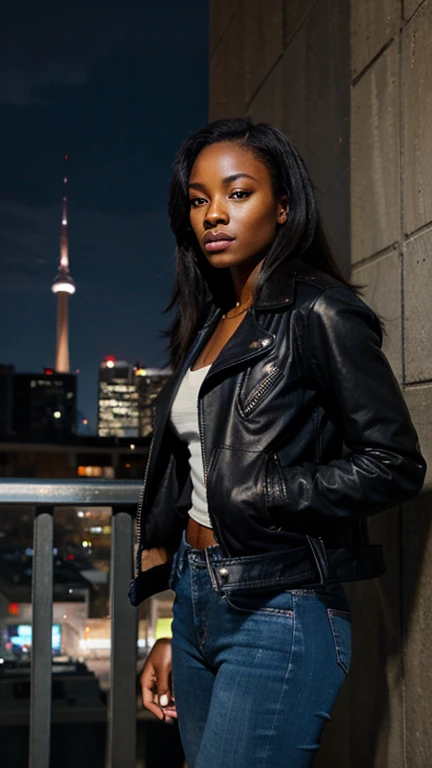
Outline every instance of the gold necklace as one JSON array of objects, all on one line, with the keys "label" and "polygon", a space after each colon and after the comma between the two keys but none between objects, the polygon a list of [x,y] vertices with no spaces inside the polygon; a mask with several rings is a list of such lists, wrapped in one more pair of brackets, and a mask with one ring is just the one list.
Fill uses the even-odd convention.
[{"label": "gold necklace", "polygon": [[[228,313],[222,314],[222,319],[233,319],[246,311],[250,305],[252,301],[252,296],[251,296],[248,301],[248,302],[244,308],[239,312],[234,315],[232,315],[228,317],[227,314]],[[239,308],[241,302],[237,301],[235,306]]]}]

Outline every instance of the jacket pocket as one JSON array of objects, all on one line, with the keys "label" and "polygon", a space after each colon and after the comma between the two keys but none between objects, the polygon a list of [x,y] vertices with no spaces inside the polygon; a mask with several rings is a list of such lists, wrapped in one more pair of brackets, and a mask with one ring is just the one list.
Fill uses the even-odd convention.
[{"label": "jacket pocket", "polygon": [[282,368],[275,363],[268,363],[265,367],[264,375],[251,387],[251,376],[255,369],[251,368],[247,369],[238,390],[238,406],[240,413],[244,417],[248,417],[260,404],[267,396],[282,377],[284,372]]},{"label": "jacket pocket", "polygon": [[265,468],[269,452],[257,450],[235,448],[231,446],[224,445],[215,448],[212,454],[207,476],[207,491],[209,504],[219,520],[225,520],[229,528],[238,515],[246,514],[260,520],[269,521],[266,505],[265,480]]},{"label": "jacket pocket", "polygon": [[328,607],[327,611],[333,638],[334,642],[337,661],[346,674],[348,674],[351,660],[351,623],[350,612],[329,608]]}]

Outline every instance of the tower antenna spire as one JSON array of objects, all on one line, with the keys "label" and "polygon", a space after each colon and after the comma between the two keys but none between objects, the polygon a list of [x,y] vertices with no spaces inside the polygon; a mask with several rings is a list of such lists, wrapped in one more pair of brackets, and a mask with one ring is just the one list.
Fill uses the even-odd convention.
[{"label": "tower antenna spire", "polygon": [[55,370],[64,373],[68,373],[70,369],[69,358],[68,317],[68,297],[76,292],[75,284],[69,270],[68,235],[67,200],[67,186],[68,178],[67,174],[68,154],[64,155],[64,165],[61,233],[60,244],[60,262],[57,275],[54,279],[52,285],[52,292],[57,295],[58,304],[57,313],[57,330],[56,353]]}]

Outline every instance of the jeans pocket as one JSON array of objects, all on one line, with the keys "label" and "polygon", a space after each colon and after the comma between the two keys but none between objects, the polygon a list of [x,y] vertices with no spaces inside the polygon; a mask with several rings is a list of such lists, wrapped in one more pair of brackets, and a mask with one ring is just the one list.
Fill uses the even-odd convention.
[{"label": "jeans pocket", "polygon": [[239,612],[244,613],[273,616],[285,616],[291,618],[293,617],[293,599],[291,591],[285,591],[274,593],[252,591],[236,592],[226,592],[226,600],[230,607]]},{"label": "jeans pocket", "polygon": [[349,611],[344,611],[328,607],[327,611],[329,620],[334,642],[337,661],[346,674],[348,674],[351,660],[351,619]]}]

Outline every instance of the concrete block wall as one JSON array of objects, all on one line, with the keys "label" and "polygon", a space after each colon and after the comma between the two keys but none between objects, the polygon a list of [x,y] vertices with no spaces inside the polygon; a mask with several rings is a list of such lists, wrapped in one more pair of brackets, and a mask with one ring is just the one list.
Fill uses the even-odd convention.
[{"label": "concrete block wall", "polygon": [[[421,447],[430,466],[424,492],[412,502],[370,521],[371,537],[384,542],[388,567],[386,576],[368,585],[357,585],[350,590],[357,623],[355,657],[350,684],[352,690],[350,732],[350,768],[369,765],[375,768],[428,768],[432,758],[432,654],[429,638],[432,628],[430,609],[432,574],[431,490],[432,480],[432,166],[432,73],[430,53],[432,42],[432,0],[351,0],[351,254],[353,279],[366,284],[365,299],[383,316],[387,329],[384,348],[400,384],[419,435]],[[370,611],[375,627],[368,627],[367,615]]]},{"label": "concrete block wall", "polygon": [[210,4],[210,119],[248,115],[256,121],[269,122],[285,132],[301,152],[316,188],[318,203],[330,238],[342,268],[348,275],[350,268],[349,243],[350,239],[349,222],[349,105],[350,83],[349,60],[349,1],[335,0],[212,0]]},{"label": "concrete block wall", "polygon": [[319,206],[341,267],[365,288],[363,297],[385,320],[387,332],[383,344],[418,430],[421,446],[430,466],[424,492],[417,499],[370,520],[371,539],[384,544],[388,572],[382,578],[349,586],[354,635],[352,668],[325,734],[315,767],[319,768],[430,768],[432,751],[432,649],[431,636],[432,546],[431,522],[432,500],[432,228],[432,0],[210,0],[210,119],[244,115],[274,124],[287,133],[302,153],[316,188]]}]

